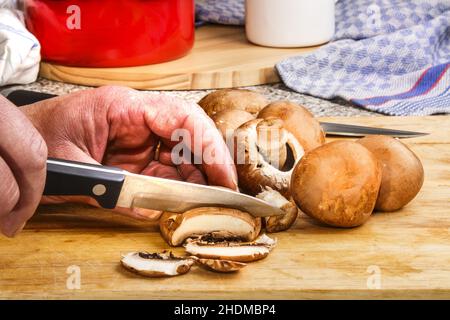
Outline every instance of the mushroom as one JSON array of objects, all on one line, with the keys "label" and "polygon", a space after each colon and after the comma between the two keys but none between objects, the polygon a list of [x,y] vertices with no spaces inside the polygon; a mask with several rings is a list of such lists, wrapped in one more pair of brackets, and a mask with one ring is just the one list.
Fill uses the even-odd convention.
[{"label": "mushroom", "polygon": [[194,256],[190,256],[194,258],[198,265],[206,269],[217,272],[224,273],[236,272],[248,265],[246,263],[234,261],[217,259],[206,259],[198,258]]},{"label": "mushroom", "polygon": [[262,109],[258,114],[258,118],[264,118],[277,117],[284,121],[284,127],[293,134],[304,149],[307,152],[325,143],[325,135],[319,123],[307,109],[299,105],[289,101],[279,101],[271,103]]},{"label": "mushroom", "polygon": [[248,112],[243,110],[233,109],[225,109],[211,116],[216,126],[222,134],[225,141],[229,141],[233,134],[236,129],[242,124],[255,118],[253,115]]},{"label": "mushroom", "polygon": [[187,238],[207,234],[211,234],[214,238],[236,239],[240,239],[244,241],[252,241],[259,235],[261,228],[261,222],[260,218],[255,218],[248,213],[233,209],[218,207],[203,207],[190,210],[180,214],[166,212],[161,216],[159,224],[161,234],[170,246],[180,246]]},{"label": "mushroom", "polygon": [[186,252],[197,257],[207,259],[214,259],[227,260],[241,262],[251,262],[265,258],[270,252],[276,244],[276,240],[272,239],[266,235],[262,235],[253,242],[221,241],[220,242],[214,241],[207,237],[201,237],[197,239],[188,239],[184,245]]},{"label": "mushroom", "polygon": [[[239,186],[246,192],[254,196],[264,190],[265,187],[269,187],[284,194],[288,194],[290,179],[291,174],[295,164],[300,160],[304,153],[304,150],[293,134],[281,127],[280,122],[270,117],[270,119],[255,119],[245,123],[236,130],[235,135],[234,157],[236,165],[239,181]],[[277,157],[275,156],[277,152],[283,155],[283,151],[274,152],[277,148],[282,150],[286,147],[286,159],[282,168],[272,164]],[[268,131],[271,126],[273,129],[270,136],[271,142],[266,141],[262,143],[258,136],[258,131],[262,126]],[[276,130],[280,132],[276,135],[272,134]],[[274,147],[269,148],[270,144]]]},{"label": "mushroom", "polygon": [[349,141],[335,141],[317,148],[309,152],[303,157],[294,170],[291,180],[291,193],[296,203],[304,213],[328,225],[339,227],[353,227],[363,224],[370,216],[375,205],[381,181],[381,165],[373,154],[360,144]]},{"label": "mushroom", "polygon": [[202,98],[198,103],[210,117],[223,110],[230,109],[234,109],[243,110],[255,115],[265,106],[269,103],[268,102],[265,97],[260,94],[250,90],[240,89],[221,89],[223,90],[218,90],[211,93]]},{"label": "mushroom", "polygon": [[120,263],[127,269],[135,273],[148,277],[161,277],[182,275],[188,272],[194,263],[194,260],[190,258],[178,257],[174,256],[171,252],[156,253],[138,252],[131,252],[123,256]]},{"label": "mushroom", "polygon": [[267,160],[267,162],[276,168],[281,168],[285,165],[287,158],[287,131],[283,127],[283,120],[276,118],[268,118],[263,121],[258,122],[256,126],[257,135],[256,142],[258,148],[258,152]]},{"label": "mushroom", "polygon": [[375,207],[379,211],[394,211],[400,209],[412,200],[420,190],[423,184],[424,178],[424,172],[422,164],[418,157],[404,144],[398,140],[392,137],[375,135],[377,136],[368,136],[356,141],[372,152],[382,165],[382,177],[380,189]]},{"label": "mushroom", "polygon": [[256,197],[269,203],[274,206],[282,209],[285,213],[285,215],[266,217],[264,218],[265,226],[265,230],[270,233],[278,232],[283,231],[289,229],[293,225],[297,218],[298,214],[298,209],[295,203],[292,199],[288,200],[284,197],[278,192],[267,187],[264,191],[256,195]]}]

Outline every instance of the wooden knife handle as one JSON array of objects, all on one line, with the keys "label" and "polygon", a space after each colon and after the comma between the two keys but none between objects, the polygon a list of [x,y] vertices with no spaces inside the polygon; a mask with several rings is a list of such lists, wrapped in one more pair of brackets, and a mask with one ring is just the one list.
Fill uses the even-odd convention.
[{"label": "wooden knife handle", "polygon": [[126,171],[118,168],[83,163],[58,159],[50,158],[47,161],[47,177],[44,191],[44,195],[53,196],[88,196],[96,200],[101,207],[109,209],[115,208],[124,182]]}]

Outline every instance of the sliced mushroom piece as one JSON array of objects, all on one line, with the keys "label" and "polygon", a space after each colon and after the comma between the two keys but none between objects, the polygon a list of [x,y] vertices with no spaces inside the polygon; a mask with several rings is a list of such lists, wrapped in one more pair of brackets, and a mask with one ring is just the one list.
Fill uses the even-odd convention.
[{"label": "sliced mushroom piece", "polygon": [[295,136],[306,152],[307,152],[325,143],[325,134],[318,120],[304,107],[289,101],[277,101],[269,104],[260,111],[257,118],[263,118],[276,117],[283,120],[285,128]]},{"label": "sliced mushroom piece", "polygon": [[265,258],[270,252],[276,244],[276,240],[271,239],[266,235],[262,235],[253,242],[231,242],[227,241],[219,242],[212,242],[206,241],[201,238],[197,239],[188,239],[184,245],[187,253],[205,259],[214,259],[227,260],[241,262],[251,262]]},{"label": "sliced mushroom piece", "polygon": [[181,275],[187,273],[194,263],[193,259],[174,256],[171,252],[156,253],[138,252],[131,252],[123,256],[120,263],[127,269],[142,276],[151,277],[165,277]]},{"label": "sliced mushroom piece", "polygon": [[216,207],[204,207],[190,210],[180,214],[164,212],[160,219],[160,232],[169,245],[174,246],[180,246],[187,238],[209,234],[216,238],[224,239],[240,239],[243,241],[253,241],[259,235],[261,228],[261,219],[253,217],[248,213],[238,210],[228,208]]},{"label": "sliced mushroom piece", "polygon": [[[284,195],[288,195],[291,175],[296,163],[301,159],[304,154],[304,150],[293,134],[283,128],[279,128],[279,123],[272,119],[257,119],[249,121],[238,128],[235,133],[235,145],[234,152],[235,160],[239,181],[239,185],[245,192],[254,196],[262,191],[267,187],[278,191]],[[265,153],[261,151],[258,138],[258,126],[264,126],[266,127],[275,126],[280,132],[274,141],[275,145],[283,143],[286,148],[287,155],[283,168],[278,168],[271,164]],[[274,136],[272,131],[272,137]]]},{"label": "sliced mushroom piece", "polygon": [[247,264],[246,263],[228,260],[214,259],[206,259],[198,258],[194,257],[196,258],[195,260],[199,266],[212,271],[223,273],[229,273],[238,271],[243,268],[247,266]]},{"label": "sliced mushroom piece", "polygon": [[202,98],[198,103],[210,117],[223,110],[230,109],[234,109],[243,110],[255,115],[265,106],[269,103],[264,96],[254,91],[243,89],[221,89],[211,93]]},{"label": "sliced mushroom piece", "polygon": [[264,191],[256,195],[256,197],[269,203],[276,207],[282,209],[285,213],[285,215],[275,216],[269,217],[265,217],[265,230],[270,233],[278,232],[283,231],[289,229],[293,225],[296,220],[298,216],[298,209],[293,199],[289,200],[287,199],[277,191],[267,187]]}]

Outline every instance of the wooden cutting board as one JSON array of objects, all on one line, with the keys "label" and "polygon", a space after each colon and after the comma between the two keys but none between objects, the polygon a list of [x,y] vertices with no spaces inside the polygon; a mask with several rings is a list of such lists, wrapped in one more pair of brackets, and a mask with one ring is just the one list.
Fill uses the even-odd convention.
[{"label": "wooden cutting board", "polygon": [[315,49],[315,47],[290,49],[270,48],[253,45],[246,40],[244,29],[240,27],[210,25],[197,28],[194,49],[186,56],[177,60],[159,64],[136,67],[118,68],[88,68],[68,67],[42,62],[40,70],[40,74],[43,78],[82,85],[95,86],[112,84],[123,85],[139,89],[152,89],[165,90],[225,88],[255,85],[279,82],[279,78],[274,68],[275,64],[285,58],[305,53]]},{"label": "wooden cutting board", "polygon": [[[278,239],[278,245],[267,259],[251,264],[236,274],[220,274],[194,269],[189,274],[175,278],[157,279],[142,278],[122,269],[119,263],[121,253],[137,250],[157,251],[167,248],[153,224],[137,222],[103,210],[71,205],[41,207],[23,232],[15,239],[0,238],[0,298],[115,298],[136,299],[159,298],[178,299],[190,298],[213,299],[218,298],[263,299],[336,298],[354,299],[365,298],[450,298],[450,116],[418,118],[375,117],[371,118],[330,118],[325,120],[339,122],[431,132],[429,136],[406,140],[423,161],[426,176],[423,188],[414,201],[400,211],[392,213],[375,213],[364,226],[352,229],[339,229],[322,226],[302,215],[294,227],[286,232],[272,235]],[[73,272],[73,266],[80,268],[81,289],[67,289],[67,282]]]}]

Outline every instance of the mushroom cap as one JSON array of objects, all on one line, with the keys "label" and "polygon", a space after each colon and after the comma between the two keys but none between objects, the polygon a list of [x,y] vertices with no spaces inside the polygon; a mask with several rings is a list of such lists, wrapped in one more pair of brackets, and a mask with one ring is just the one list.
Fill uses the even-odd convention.
[{"label": "mushroom cap", "polygon": [[167,212],[163,213],[159,221],[160,231],[163,237],[170,246],[180,246],[187,238],[207,234],[211,234],[219,238],[230,238],[234,239],[238,238],[244,241],[252,241],[259,235],[261,228],[261,219],[254,217],[248,213],[234,209],[218,207],[203,207],[190,210],[180,214]]},{"label": "mushroom cap", "polygon": [[284,127],[294,135],[302,146],[306,152],[315,148],[325,143],[325,134],[320,124],[308,110],[304,107],[289,101],[277,101],[269,104],[260,111],[257,118],[277,117],[284,121]]},{"label": "mushroom cap", "polygon": [[424,170],[420,159],[403,143],[397,139],[386,136],[373,135],[358,140],[356,141],[365,147],[374,154],[377,159],[382,163],[382,177],[380,189],[375,207],[379,211],[394,211],[400,209],[412,200],[418,193],[423,185],[424,177]]},{"label": "mushroom cap", "polygon": [[264,96],[254,91],[243,89],[221,89],[211,93],[202,98],[198,103],[210,117],[219,112],[226,109],[236,109],[243,110],[256,115],[262,108],[268,104],[268,102]]},{"label": "mushroom cap", "polygon": [[194,263],[193,259],[172,256],[172,253],[157,253],[135,252],[131,252],[122,256],[121,262],[122,266],[135,273],[148,277],[160,277],[175,276],[187,273]]},{"label": "mushroom cap", "polygon": [[235,145],[234,156],[239,182],[239,186],[246,192],[254,196],[262,191],[267,187],[278,191],[284,195],[289,193],[289,187],[290,179],[295,163],[298,162],[305,152],[302,147],[295,137],[288,131],[282,128],[283,135],[286,135],[286,144],[292,152],[293,160],[292,168],[286,170],[277,168],[271,165],[265,155],[261,153],[258,144],[258,139],[257,126],[263,122],[273,121],[273,117],[269,120],[265,119],[256,119],[246,122],[235,131]]},{"label": "mushroom cap", "polygon": [[328,225],[339,227],[353,227],[363,224],[370,216],[375,205],[381,181],[381,166],[373,154],[360,144],[349,141],[335,141],[317,148],[309,152],[303,157],[294,170],[291,180],[291,192],[294,199],[301,210],[308,215]]},{"label": "mushroom cap", "polygon": [[255,118],[253,115],[246,111],[237,109],[228,109],[218,112],[211,116],[217,128],[221,133],[224,139],[226,140],[233,134],[236,129],[244,123],[251,120]]}]

